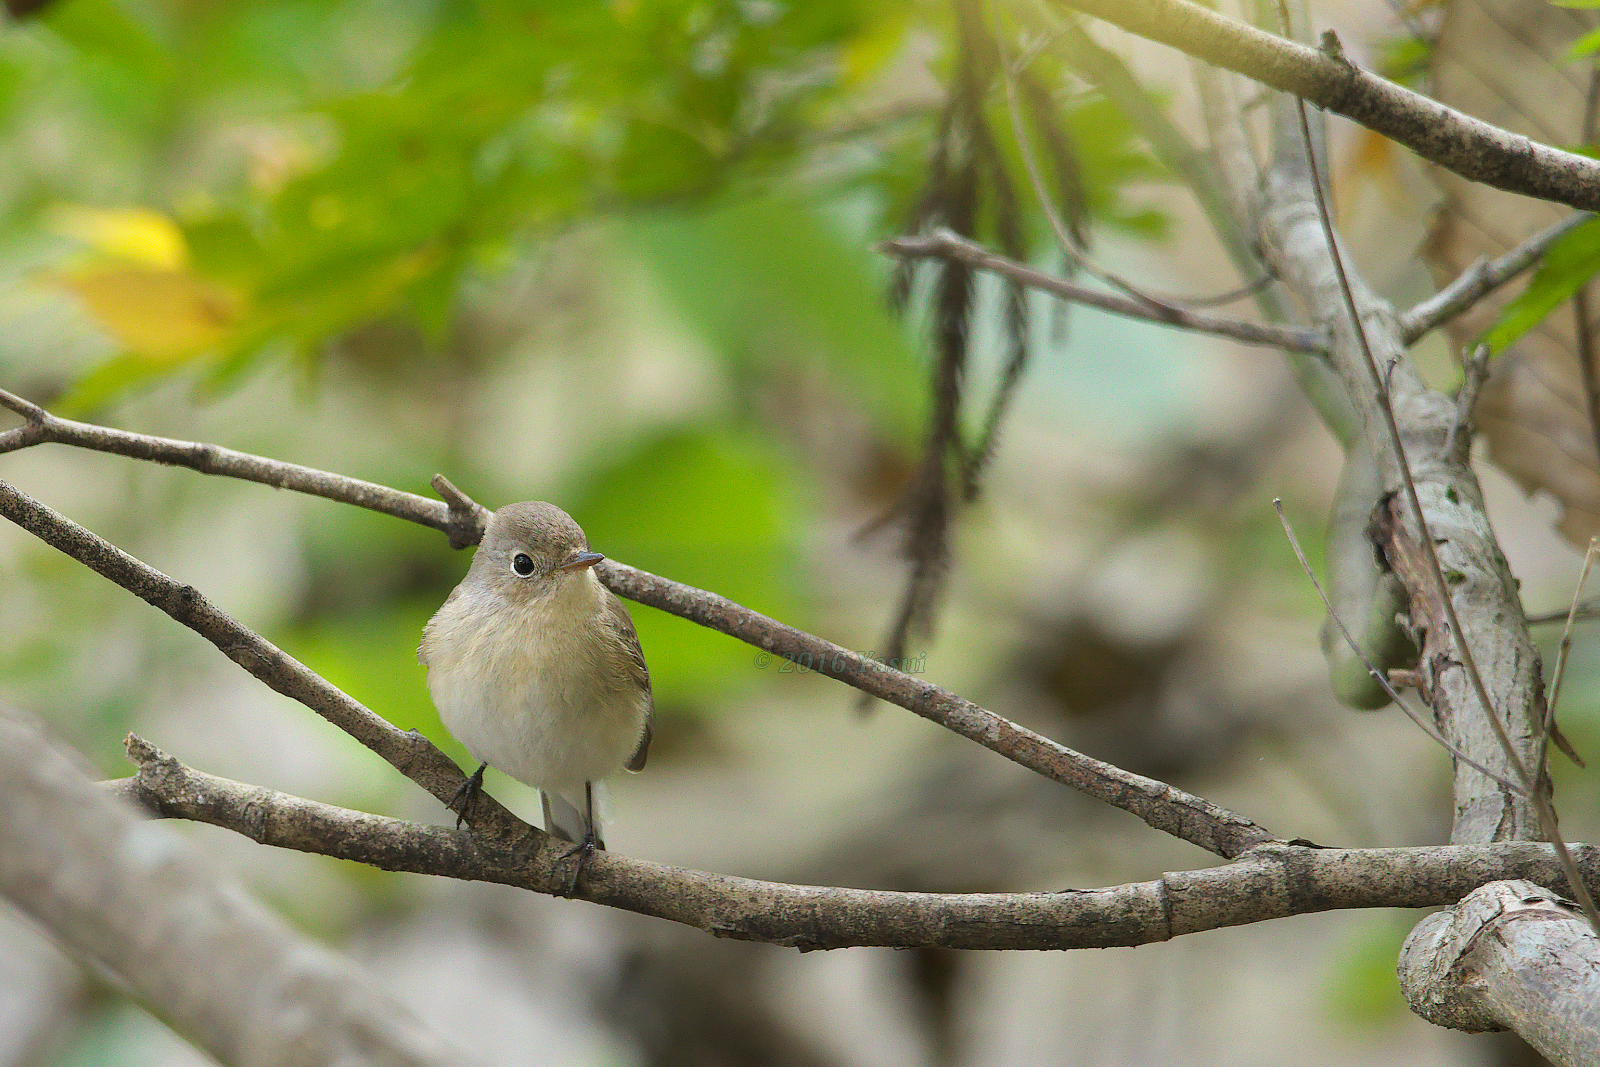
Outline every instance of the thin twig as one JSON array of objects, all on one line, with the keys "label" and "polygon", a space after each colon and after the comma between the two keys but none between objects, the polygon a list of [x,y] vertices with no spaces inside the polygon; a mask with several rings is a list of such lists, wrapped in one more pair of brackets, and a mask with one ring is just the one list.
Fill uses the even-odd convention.
[{"label": "thin twig", "polygon": [[[1183,934],[1326,910],[1378,907],[1425,907],[1451,903],[1481,884],[1513,876],[1557,883],[1563,874],[1540,843],[1506,843],[1346,850],[1283,844],[1264,845],[1233,862],[1201,870],[1168,873],[1158,880],[1093,889],[1022,893],[958,894],[888,891],[776,883],[674,867],[601,851],[588,861],[576,898],[677,922],[721,936],[814,950],[862,945],[978,949],[1062,949],[1135,945],[1164,941]],[[141,739],[129,738],[129,755],[140,767],[137,778],[106,783],[107,788],[161,816],[196,820],[232,830],[262,844],[343,858],[390,870],[504,884],[548,894],[566,891],[566,873],[489,846],[480,836],[445,826],[425,825],[340,808],[195,771]],[[1585,876],[1600,880],[1600,848],[1581,846]]]},{"label": "thin twig", "polygon": [[1454,454],[1457,436],[1464,429],[1471,427],[1474,410],[1483,386],[1487,382],[1492,351],[1487,344],[1479,344],[1468,354],[1464,354],[1462,360],[1463,381],[1455,397],[1455,411],[1441,452],[1446,457]]},{"label": "thin twig", "polygon": [[1527,620],[1530,625],[1545,625],[1557,622],[1563,622],[1570,617],[1579,620],[1587,620],[1600,618],[1600,599],[1592,599],[1576,606],[1576,610],[1562,609],[1528,616]]},{"label": "thin twig", "polygon": [[447,534],[451,547],[459,550],[477,544],[487,526],[491,513],[466,495],[440,472],[432,477],[430,484],[446,503],[448,508]]},{"label": "thin twig", "polygon": [[723,632],[790,661],[807,663],[816,671],[922,716],[1044,776],[1137,816],[1152,826],[1228,858],[1276,837],[1258,824],[1199,797],[1084,755],[1001,717],[945,689],[760,614],[723,597],[608,560],[596,566],[603,581],[618,594]]},{"label": "thin twig", "polygon": [[[455,764],[426,738],[416,732],[400,730],[281,649],[227,615],[190,586],[180,583],[0,480],[0,515],[164,612],[209,641],[243,669],[274,690],[307,706],[341,729],[441,800],[449,803],[466,780]],[[483,796],[470,810],[473,826],[519,840],[534,831],[492,800]]]},{"label": "thin twig", "polygon": [[[1197,146],[1171,119],[1164,105],[1115,53],[1097,44],[1075,12],[1063,12],[1063,21],[1074,31],[1060,36],[1058,44],[1066,60],[1134,124],[1161,164],[1189,188],[1238,274],[1248,277],[1266,267],[1268,275],[1277,276],[1248,231],[1249,214],[1241,185],[1227,172],[1230,161],[1221,151],[1223,137],[1243,135],[1242,123],[1205,123],[1212,151]],[[1329,429],[1346,446],[1360,430],[1354,410],[1323,352],[1286,352],[1288,364],[1302,390]],[[1267,286],[1255,293],[1255,305],[1266,320],[1283,324],[1292,317],[1278,286]],[[1194,63],[1202,91],[1208,82]]]},{"label": "thin twig", "polygon": [[[1575,322],[1575,351],[1591,439],[1596,451],[1595,459],[1600,460],[1600,369],[1596,365],[1597,354],[1589,296],[1590,286],[1586,283],[1578,288],[1572,299]],[[1600,118],[1600,68],[1592,68],[1589,75],[1581,135],[1583,144],[1592,144],[1595,140],[1597,118]]]},{"label": "thin twig", "polygon": [[4,407],[21,416],[30,423],[40,423],[48,421],[52,418],[46,410],[38,405],[21,397],[4,390],[0,390],[0,407]]},{"label": "thin twig", "polygon": [[[1047,187],[1023,119],[1017,95],[1016,78],[1026,65],[1020,61],[1014,63],[1005,55],[1004,34],[996,28],[992,35],[1001,52],[1000,66],[1010,122],[1022,161],[1037,200],[1058,242],[1076,266],[1133,298],[1158,308],[1180,312],[1198,307],[1222,306],[1252,294],[1272,281],[1270,274],[1264,273],[1254,280],[1222,293],[1203,297],[1176,297],[1154,294],[1100,264],[1064,222]],[[1071,27],[1063,27],[1059,32],[1069,32]]]},{"label": "thin twig", "polygon": [[1404,700],[1387,674],[1379,670],[1351,633],[1331,602],[1307,557],[1287,516],[1281,498],[1275,498],[1272,502],[1286,536],[1298,561],[1324,606],[1328,615],[1351,650],[1361,661],[1369,674],[1408,718],[1428,736],[1456,757],[1505,788],[1519,795],[1525,795],[1521,787],[1507,781],[1472,758],[1440,733],[1435,726]]},{"label": "thin twig", "polygon": [[[600,578],[615,592],[735,637],[914,712],[1037,773],[1139,817],[1152,826],[1229,859],[1261,843],[1281,840],[1257,823],[1192,794],[1082,754],[932,684],[767,617],[720,596],[608,560],[596,567]],[[313,708],[448,804],[464,781],[458,768],[425,738],[396,728],[290,656],[211,605],[202,595],[143,563],[0,480],[0,514],[157,607],[205,637],[246,670],[276,690]],[[479,804],[473,808],[474,827],[482,820],[493,832],[517,836],[529,829],[497,805]]]},{"label": "thin twig", "polygon": [[1515,248],[1492,260],[1479,259],[1437,292],[1400,315],[1400,332],[1405,343],[1409,345],[1464,313],[1501,286],[1538,264],[1552,245],[1595,216],[1587,212],[1578,212],[1537,233]]},{"label": "thin twig", "polygon": [[1550,690],[1545,711],[1536,765],[1547,775],[1548,741],[1555,740],[1572,759],[1581,766],[1585,764],[1567,745],[1563,745],[1556,722],[1556,710],[1571,648],[1573,628],[1579,610],[1582,594],[1591,570],[1600,540],[1591,538],[1586,550],[1559,645],[1551,679]]},{"label": "thin twig", "polygon": [[208,444],[140,434],[59,417],[6,390],[0,388],[0,404],[29,420],[23,431],[33,431],[26,437],[12,438],[9,448],[0,446],[0,452],[43,443],[59,443],[246,480],[365,507],[450,533],[461,521],[446,505],[431,499],[362,480]]},{"label": "thin twig", "polygon": [[938,258],[959,262],[1007,277],[1020,284],[1066,300],[1122,315],[1193,331],[1227,337],[1247,344],[1267,346],[1300,353],[1324,353],[1327,342],[1323,334],[1311,329],[1250,322],[1109,293],[1081,286],[996,254],[947,230],[936,230],[926,235],[901,237],[882,242],[878,249],[894,256],[911,259]]}]

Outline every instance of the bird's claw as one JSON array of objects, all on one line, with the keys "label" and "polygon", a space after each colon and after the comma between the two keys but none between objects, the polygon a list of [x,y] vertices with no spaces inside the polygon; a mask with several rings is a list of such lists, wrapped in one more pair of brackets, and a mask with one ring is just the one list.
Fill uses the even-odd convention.
[{"label": "bird's claw", "polygon": [[481,764],[458,789],[446,806],[457,813],[456,829],[460,830],[468,820],[479,796],[482,792],[483,777],[487,764]]},{"label": "bird's claw", "polygon": [[564,894],[568,898],[575,896],[579,881],[589,861],[600,848],[598,839],[592,829],[585,833],[582,841],[573,844],[558,857],[563,861],[576,857]]}]

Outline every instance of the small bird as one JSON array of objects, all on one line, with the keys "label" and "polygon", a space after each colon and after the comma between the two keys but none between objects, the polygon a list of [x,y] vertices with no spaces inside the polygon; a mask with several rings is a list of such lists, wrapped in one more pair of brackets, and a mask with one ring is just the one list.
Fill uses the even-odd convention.
[{"label": "small bird", "polygon": [[427,666],[429,690],[446,726],[481,764],[450,806],[465,818],[477,796],[485,769],[491,765],[541,792],[546,829],[586,849],[605,848],[595,806],[598,783],[622,769],[643,769],[652,735],[652,697],[649,673],[633,622],[621,601],[600,583],[592,567],[605,557],[591,550],[582,528],[561,509],[544,501],[509,504],[493,514],[467,573],[424,629],[418,658]]}]

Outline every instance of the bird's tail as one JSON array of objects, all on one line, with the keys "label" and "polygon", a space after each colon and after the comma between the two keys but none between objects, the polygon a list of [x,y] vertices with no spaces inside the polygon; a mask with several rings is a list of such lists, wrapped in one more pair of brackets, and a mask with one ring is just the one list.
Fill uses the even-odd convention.
[{"label": "bird's tail", "polygon": [[605,849],[602,831],[602,822],[608,811],[607,797],[603,783],[587,783],[584,792],[572,797],[558,793],[541,790],[545,830],[574,843],[581,843],[591,833],[597,849]]}]

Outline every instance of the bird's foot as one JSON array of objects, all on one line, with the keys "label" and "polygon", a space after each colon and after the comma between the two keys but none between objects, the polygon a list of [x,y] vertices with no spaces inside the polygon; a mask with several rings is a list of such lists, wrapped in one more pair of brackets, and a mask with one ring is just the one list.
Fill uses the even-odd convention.
[{"label": "bird's foot", "polygon": [[467,779],[452,797],[446,806],[457,813],[457,830],[461,829],[468,820],[475,804],[482,791],[484,773],[487,767],[487,763],[482,763]]},{"label": "bird's foot", "polygon": [[592,829],[586,832],[582,841],[573,844],[561,854],[560,860],[575,860],[563,895],[571,899],[575,894],[582,874],[593,855],[604,847]]}]

